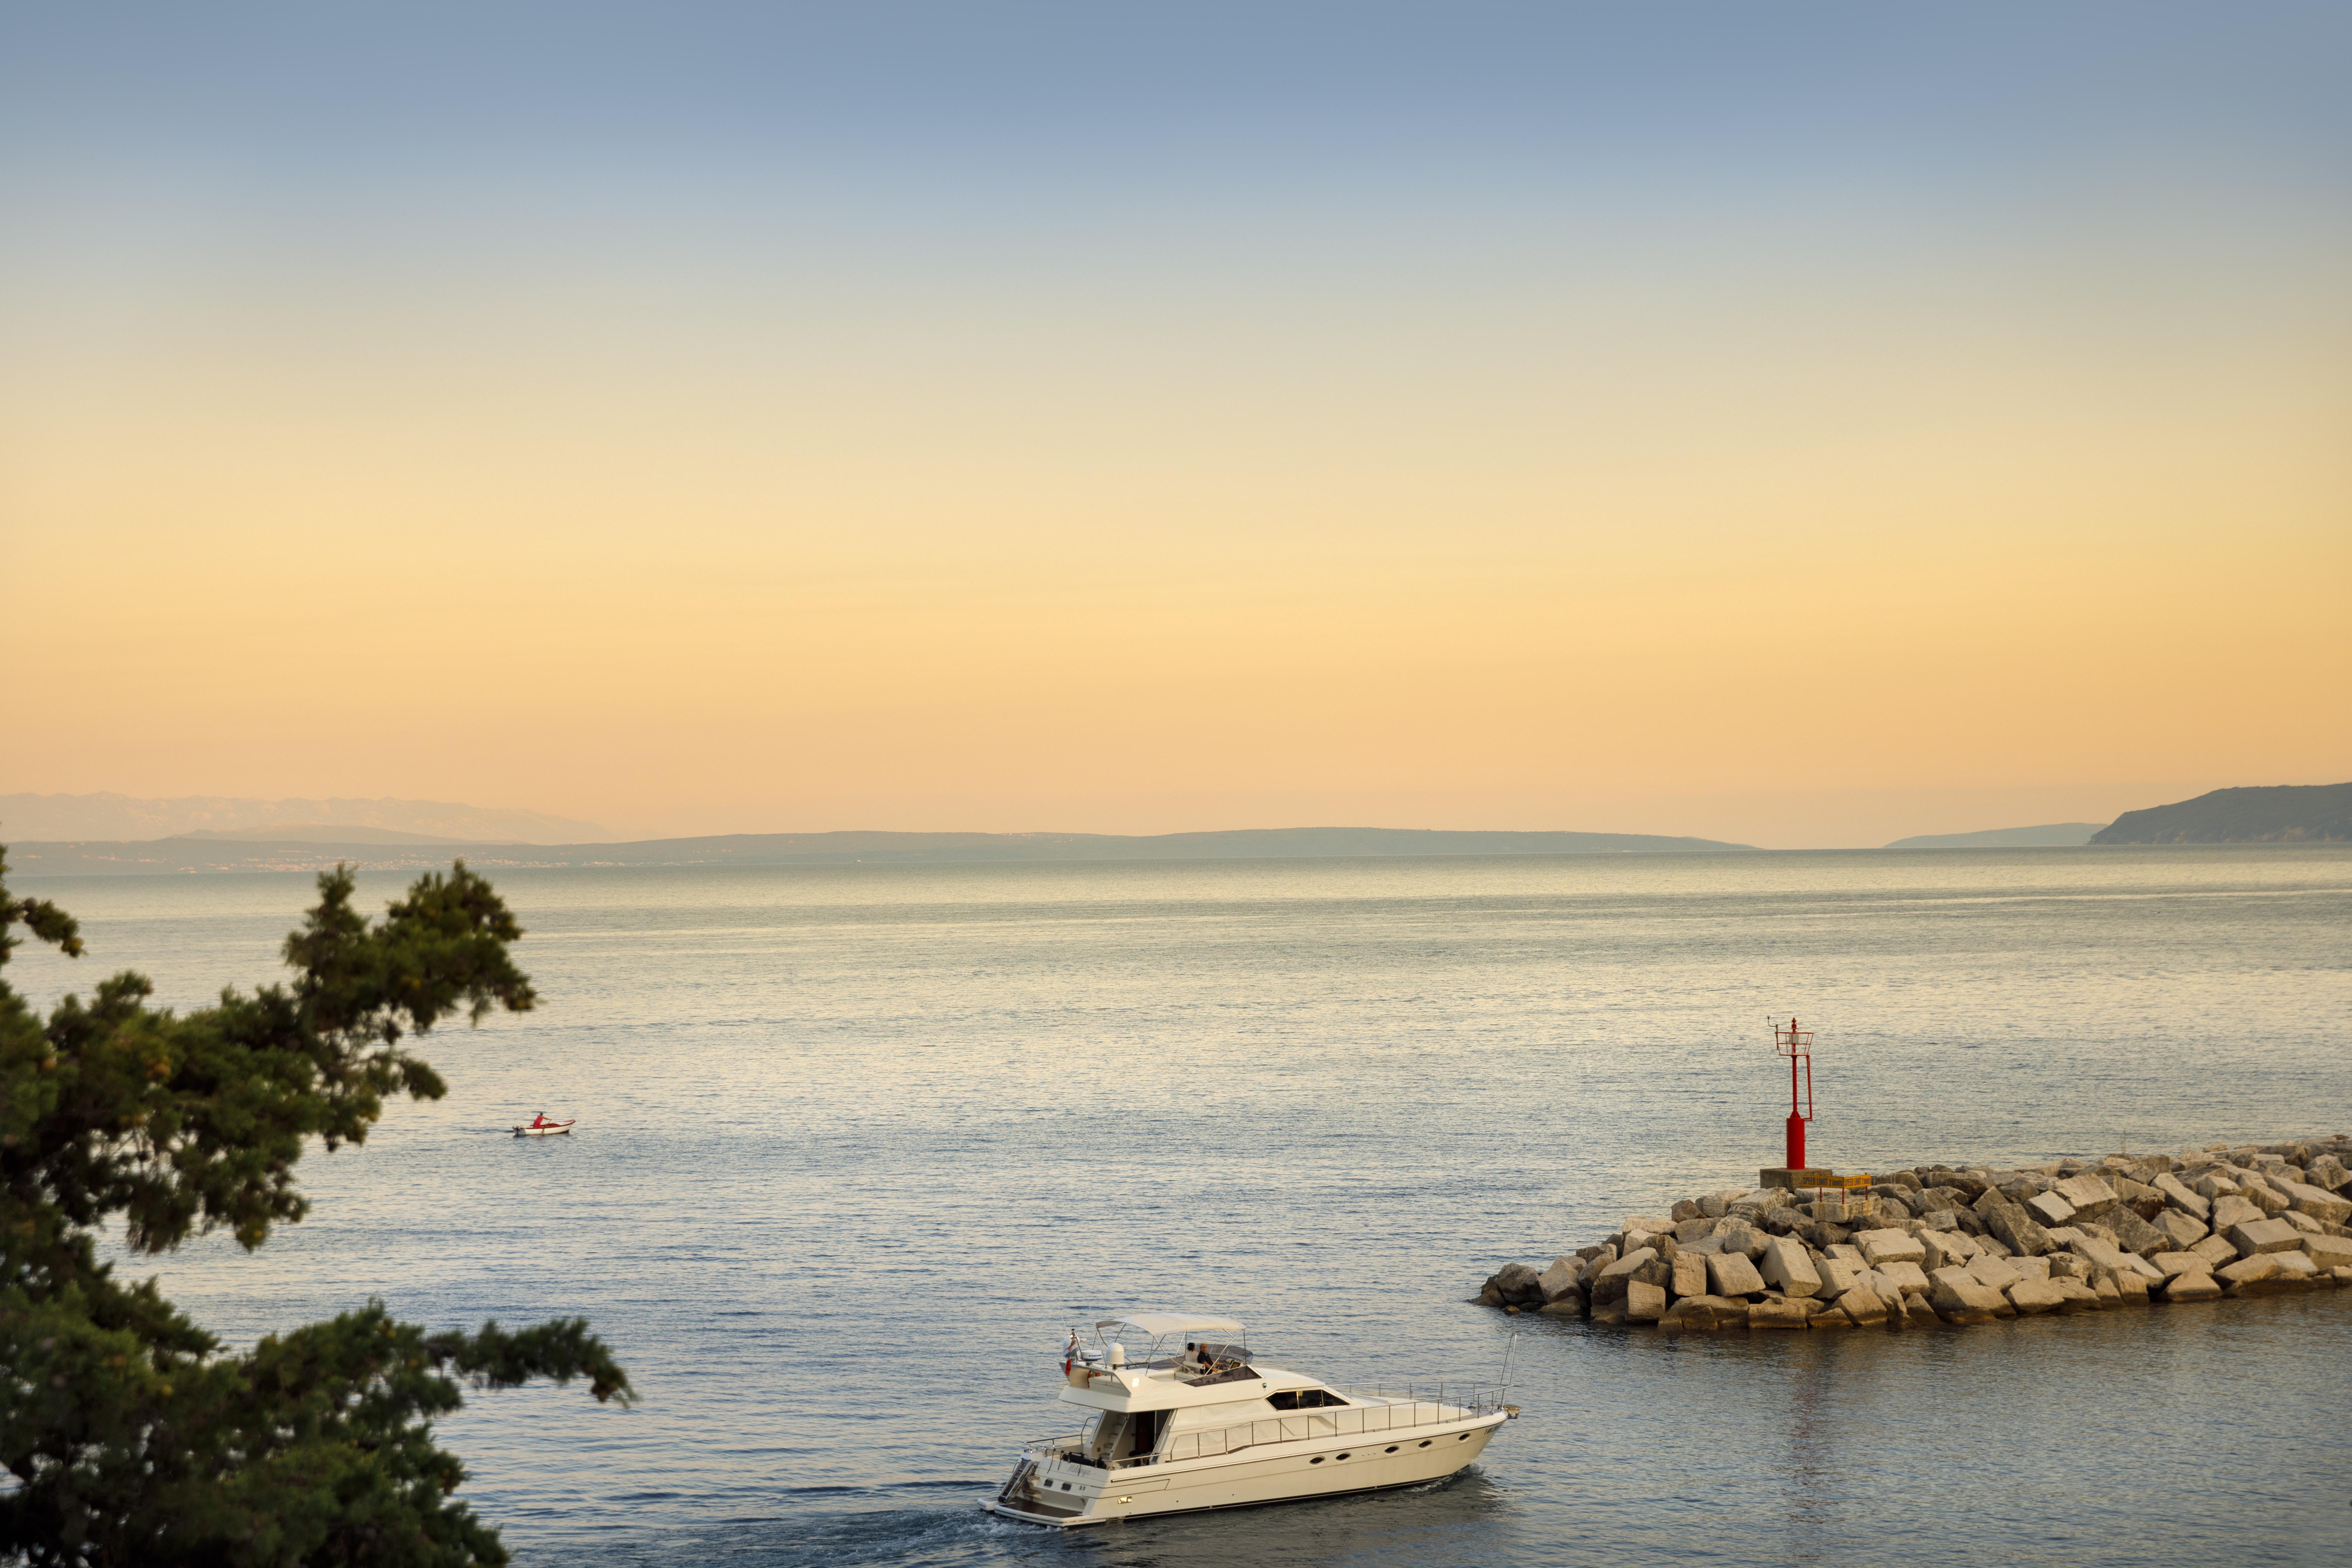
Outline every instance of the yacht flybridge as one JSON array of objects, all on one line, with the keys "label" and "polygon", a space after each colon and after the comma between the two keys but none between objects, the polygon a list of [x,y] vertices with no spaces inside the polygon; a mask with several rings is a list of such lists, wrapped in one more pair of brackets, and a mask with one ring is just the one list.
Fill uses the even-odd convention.
[{"label": "yacht flybridge", "polygon": [[[1518,1414],[1498,1389],[1409,1388],[1401,1392],[1339,1391],[1307,1376],[1253,1361],[1241,1323],[1217,1317],[1141,1313],[1096,1322],[1091,1346],[1082,1347],[1074,1331],[1058,1401],[1090,1414],[1080,1432],[1028,1444],[998,1494],[982,1506],[999,1515],[1045,1525],[1072,1527],[1139,1517],[1334,1495],[1414,1484],[1449,1477],[1478,1456],[1500,1424]],[[1139,1358],[1129,1355],[1129,1342],[1145,1347]]]}]

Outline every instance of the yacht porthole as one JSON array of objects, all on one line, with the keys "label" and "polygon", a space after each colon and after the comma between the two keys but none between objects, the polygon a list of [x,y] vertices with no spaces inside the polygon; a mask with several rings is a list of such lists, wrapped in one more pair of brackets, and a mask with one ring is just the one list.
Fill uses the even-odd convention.
[{"label": "yacht porthole", "polygon": [[1066,1481],[1061,1484],[1061,1489],[1066,1491],[1072,1490],[1072,1483]]},{"label": "yacht porthole", "polygon": [[1422,1447],[1425,1447],[1431,1446],[1431,1440],[1423,1440],[1418,1446]]},{"label": "yacht porthole", "polygon": [[1343,1461],[1350,1458],[1350,1453],[1347,1452],[1343,1452],[1336,1455],[1336,1459]]},{"label": "yacht porthole", "polygon": [[1457,1441],[1463,1441],[1467,1440],[1469,1434],[1464,1433],[1457,1436]]},{"label": "yacht porthole", "polygon": [[1325,1461],[1322,1456],[1313,1457],[1309,1461],[1311,1465],[1318,1465]]},{"label": "yacht porthole", "polygon": [[1393,1454],[1398,1451],[1398,1445],[1391,1445],[1386,1447],[1385,1452]]}]

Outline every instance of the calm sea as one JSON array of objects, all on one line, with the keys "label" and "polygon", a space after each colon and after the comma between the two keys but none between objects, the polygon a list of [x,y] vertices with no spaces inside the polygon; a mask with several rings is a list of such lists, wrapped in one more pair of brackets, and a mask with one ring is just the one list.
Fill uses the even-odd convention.
[{"label": "calm sea", "polygon": [[[466,1494],[529,1564],[1443,1563],[2320,1563],[2352,1558],[2352,1481],[2340,1440],[2352,1383],[2352,1299],[2305,1297],[2032,1321],[1961,1332],[1675,1339],[1500,1316],[1465,1302],[1494,1268],[1599,1238],[1623,1218],[1776,1164],[1785,1092],[1766,1022],[1793,1014],[1819,1032],[1814,1161],[1856,1170],[1934,1159],[2016,1161],[2352,1130],[2352,851],[2186,848],[1161,864],[518,871],[497,878],[522,919],[542,1010],[430,1037],[449,1098],[393,1109],[369,1144],[304,1163],[314,1215],[251,1257],[209,1240],[161,1261],[167,1292],[234,1341],[383,1298],[401,1315],[440,1326],[586,1313],[633,1371],[642,1405],[600,1409],[576,1388],[479,1395],[443,1433],[471,1467]],[[1021,1441],[1074,1426],[1051,1402],[1065,1325],[1136,1305],[1213,1310],[1244,1318],[1262,1358],[1343,1382],[1496,1378],[1515,1331],[1515,1422],[1471,1471],[1420,1491],[1047,1536],[977,1512]],[[11,975],[39,996],[135,966],[180,1005],[269,977],[309,879],[276,875],[25,881],[80,915],[91,952],[78,966],[26,952]],[[580,1121],[571,1139],[518,1142],[505,1128],[540,1110]]]}]

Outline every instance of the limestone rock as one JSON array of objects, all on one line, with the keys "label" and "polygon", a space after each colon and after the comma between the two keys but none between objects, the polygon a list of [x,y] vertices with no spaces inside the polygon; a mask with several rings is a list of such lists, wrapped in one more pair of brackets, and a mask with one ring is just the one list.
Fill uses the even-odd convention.
[{"label": "limestone rock", "polygon": [[2008,1260],[1983,1254],[1969,1265],[1965,1272],[1978,1283],[1996,1291],[2004,1291],[2011,1286],[2026,1278],[2025,1273]]},{"label": "limestone rock", "polygon": [[1735,1297],[1760,1294],[1766,1289],[1766,1283],[1755,1267],[1744,1254],[1737,1252],[1718,1253],[1706,1259],[1711,1293],[1717,1296]]},{"label": "limestone rock", "polygon": [[1591,1295],[1596,1310],[1601,1305],[1622,1300],[1625,1298],[1627,1286],[1640,1277],[1646,1267],[1657,1261],[1657,1254],[1650,1248],[1640,1248],[1603,1266],[1593,1279],[1591,1288]]},{"label": "limestone rock", "polygon": [[1586,1298],[1580,1287],[1577,1287],[1545,1304],[1538,1310],[1539,1314],[1559,1317],[1582,1317],[1586,1310]]},{"label": "limestone rock", "polygon": [[1940,1270],[1928,1300],[1937,1317],[1948,1323],[1970,1324],[1988,1322],[2015,1310],[2001,1294],[1972,1279],[1958,1269]]},{"label": "limestone rock", "polygon": [[1806,1326],[1810,1331],[1823,1331],[1851,1329],[1857,1326],[1837,1303],[1830,1303],[1822,1306],[1808,1319]]},{"label": "limestone rock", "polygon": [[2070,1250],[2097,1270],[2112,1271],[2126,1267],[2120,1248],[2108,1242],[2088,1237],[2070,1245]]},{"label": "limestone rock", "polygon": [[1595,1304],[1591,1312],[1589,1320],[1595,1323],[1612,1326],[1622,1326],[1627,1321],[1627,1309],[1622,1298],[1604,1304]]},{"label": "limestone rock", "polygon": [[1672,1262],[1672,1276],[1666,1287],[1676,1298],[1703,1296],[1708,1293],[1708,1273],[1706,1258],[1685,1250],[1678,1253]]},{"label": "limestone rock", "polygon": [[1667,1293],[1663,1287],[1633,1279],[1627,1284],[1624,1304],[1626,1321],[1633,1322],[1655,1322],[1663,1316],[1667,1305]]},{"label": "limestone rock", "polygon": [[1902,1261],[1918,1263],[1926,1258],[1924,1241],[1899,1229],[1876,1229],[1857,1233],[1853,1243],[1860,1250],[1864,1260],[1874,1267],[1886,1262]]},{"label": "limestone rock", "polygon": [[2021,1205],[2039,1223],[2046,1226],[2065,1226],[2075,1216],[2074,1207],[2055,1192],[2036,1194],[2023,1201]]},{"label": "limestone rock", "polygon": [[1822,1279],[1802,1244],[1791,1238],[1776,1238],[1768,1245],[1760,1260],[1759,1273],[1769,1285],[1777,1287],[1788,1297],[1812,1297],[1822,1290]]},{"label": "limestone rock", "polygon": [[2148,1262],[2159,1269],[2166,1280],[2185,1273],[2210,1272],[2213,1266],[2210,1260],[2200,1256],[2189,1253],[2158,1253]]},{"label": "limestone rock", "polygon": [[[1822,1289],[1818,1292],[1823,1299],[1833,1300],[1840,1298],[1868,1272],[1866,1266],[1859,1262],[1833,1256],[1826,1258],[1817,1266],[1822,1280]],[[2346,1260],[2352,1261],[2352,1253],[2347,1253]]]},{"label": "limestone rock", "polygon": [[1889,1315],[1886,1302],[1866,1285],[1858,1285],[1841,1293],[1835,1300],[1835,1305],[1844,1316],[1858,1326],[1876,1326],[1885,1324]]},{"label": "limestone rock", "polygon": [[2305,1235],[2327,1235],[2331,1233],[2331,1226],[2305,1213],[2290,1209],[2282,1212],[2275,1216],[2288,1223]]},{"label": "limestone rock", "polygon": [[1964,1264],[1982,1251],[1981,1246],[1973,1238],[1961,1232],[1927,1231],[1918,1237],[1923,1247],[1922,1267],[1928,1272],[1953,1264]]},{"label": "limestone rock", "polygon": [[2216,1278],[2226,1286],[2257,1282],[2273,1277],[2279,1272],[2278,1254],[2254,1253],[2215,1271]]},{"label": "limestone rock", "polygon": [[2108,1285],[2104,1299],[2100,1291],[2083,1279],[2053,1279],[2046,1283],[2046,1288],[2057,1291],[2061,1297],[2058,1309],[2063,1313],[2101,1310],[2114,1300],[2114,1286]]},{"label": "limestone rock", "polygon": [[2211,1219],[2212,1227],[2216,1232],[2226,1235],[2234,1226],[2267,1217],[2267,1212],[2242,1195],[2226,1194],[2214,1199]]},{"label": "limestone rock", "polygon": [[2263,1254],[2300,1249],[2301,1234],[2284,1221],[2267,1218],[2233,1225],[2226,1232],[2227,1237],[2242,1258]]},{"label": "limestone rock", "polygon": [[1883,1296],[1893,1294],[1907,1295],[1926,1293],[1930,1288],[1929,1279],[1917,1264],[1906,1261],[1895,1261],[1882,1265],[1873,1271],[1872,1281],[1874,1289]]},{"label": "limestone rock", "polygon": [[1556,1257],[1550,1267],[1542,1272],[1537,1281],[1546,1304],[1580,1289],[1581,1271],[1580,1260],[1570,1256]]},{"label": "limestone rock", "polygon": [[1705,1240],[1713,1235],[1720,1222],[1715,1219],[1700,1216],[1684,1220],[1676,1226],[1675,1234],[1679,1246],[1689,1247]]},{"label": "limestone rock", "polygon": [[2352,1185],[2352,1168],[2347,1168],[2336,1154],[2322,1154],[2308,1163],[2306,1178],[2309,1184],[2333,1193]]},{"label": "limestone rock", "polygon": [[2318,1272],[2315,1263],[2305,1254],[2299,1251],[2269,1255],[2277,1265],[2277,1272],[2274,1278],[2307,1284],[2315,1282]]},{"label": "limestone rock", "polygon": [[1747,1326],[1748,1303],[1712,1295],[1699,1295],[1676,1300],[1661,1320],[1661,1326],[1676,1326],[1709,1330],[1734,1327],[1743,1328]]},{"label": "limestone rock", "polygon": [[2170,1205],[2200,1221],[2205,1221],[2210,1214],[2210,1205],[2207,1199],[2196,1194],[2176,1175],[2167,1173],[2158,1176],[2153,1184],[2164,1194]]},{"label": "limestone rock", "polygon": [[2119,1205],[2105,1216],[2105,1223],[2114,1231],[2118,1247],[2123,1251],[2143,1255],[2155,1251],[2171,1249],[2174,1245],[2169,1237],[2126,1206]]},{"label": "limestone rock", "polygon": [[1934,1327],[1942,1321],[1926,1295],[1905,1297],[1899,1310],[1891,1302],[1889,1324],[1891,1328],[1899,1323],[1906,1328]]},{"label": "limestone rock", "polygon": [[1811,1315],[1811,1302],[1801,1300],[1767,1300],[1752,1303],[1748,1309],[1748,1324],[1751,1329],[1806,1329]]},{"label": "limestone rock", "polygon": [[1992,1189],[1978,1200],[1975,1210],[1991,1235],[2000,1239],[2013,1254],[2031,1256],[2048,1250],[2049,1244],[2043,1227],[2026,1210]]},{"label": "limestone rock", "polygon": [[2082,1219],[2099,1219],[2117,1206],[2117,1195],[2110,1186],[2097,1175],[2085,1173],[2061,1181],[2051,1194],[2060,1198],[2071,1207],[2075,1216]]},{"label": "limestone rock", "polygon": [[2192,1254],[2204,1258],[2211,1268],[2234,1260],[2238,1256],[2237,1249],[2226,1237],[2210,1235],[2186,1249]]},{"label": "limestone rock", "polygon": [[1752,1261],[1760,1258],[1771,1237],[1754,1224],[1744,1221],[1733,1221],[1718,1227],[1715,1237],[1720,1243],[1720,1251],[1726,1253],[1738,1253]]},{"label": "limestone rock", "polygon": [[2167,1302],[2200,1301],[2219,1299],[2222,1293],[2222,1289],[2210,1273],[2189,1272],[2176,1276],[2168,1281],[2159,1292]]},{"label": "limestone rock", "polygon": [[2302,1251],[2311,1258],[2315,1266],[2324,1269],[2352,1265],[2352,1239],[2332,1237],[2305,1237],[2301,1241]]},{"label": "limestone rock", "polygon": [[2153,1219],[2151,1228],[2162,1233],[2172,1245],[2169,1250],[2183,1250],[2209,1234],[2209,1227],[2202,1222],[2178,1209],[2167,1209]]},{"label": "limestone rock", "polygon": [[2293,1209],[2324,1223],[2345,1224],[2352,1221],[2352,1201],[2318,1186],[2304,1183],[2284,1183],[2284,1191]]}]

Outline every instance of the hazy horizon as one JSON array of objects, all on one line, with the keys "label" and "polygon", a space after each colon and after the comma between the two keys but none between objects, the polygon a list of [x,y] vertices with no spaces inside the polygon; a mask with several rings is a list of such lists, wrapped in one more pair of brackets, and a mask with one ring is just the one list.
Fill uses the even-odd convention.
[{"label": "hazy horizon", "polygon": [[[1906,823],[1925,813],[1950,814],[1981,805],[1984,792],[1917,792],[1913,798],[1876,798],[1848,813],[1843,835],[1824,828],[1812,842],[1768,842],[1696,828],[1602,826],[1581,823],[1368,821],[1353,822],[1263,821],[1130,828],[1080,826],[1060,821],[1003,827],[849,819],[823,825],[715,826],[632,831],[525,810],[385,797],[342,800],[243,800],[218,796],[158,800],[100,792],[87,795],[0,795],[0,843],[83,839],[152,840],[194,833],[249,838],[274,824],[307,831],[338,824],[365,829],[440,833],[444,843],[574,844],[736,834],[781,835],[855,832],[1160,835],[1219,831],[1347,827],[1526,832],[1625,833],[1705,838],[1766,848],[1879,847],[1899,837],[1947,836],[2044,826],[2025,820],[1869,836],[1860,825],[1897,814]],[[2189,798],[2218,784],[2136,803],[2095,819],[2103,825],[2126,810]],[[1737,806],[1716,802],[1714,816],[1737,816]],[[1652,802],[1653,813],[1671,814],[1675,802]],[[1706,816],[1706,803],[1683,803]],[[2039,792],[2020,792],[2021,800],[2039,798]]]},{"label": "hazy horizon", "polygon": [[353,9],[247,5],[19,10],[0,26],[0,545],[16,658],[2,789],[45,794],[492,801],[635,837],[839,828],[1147,833],[1321,823],[1688,835],[1792,848],[2096,818],[2235,784],[2352,778],[2351,475],[2341,450],[2352,416],[2352,13],[2313,5],[1660,6],[763,6],[692,4]]}]

